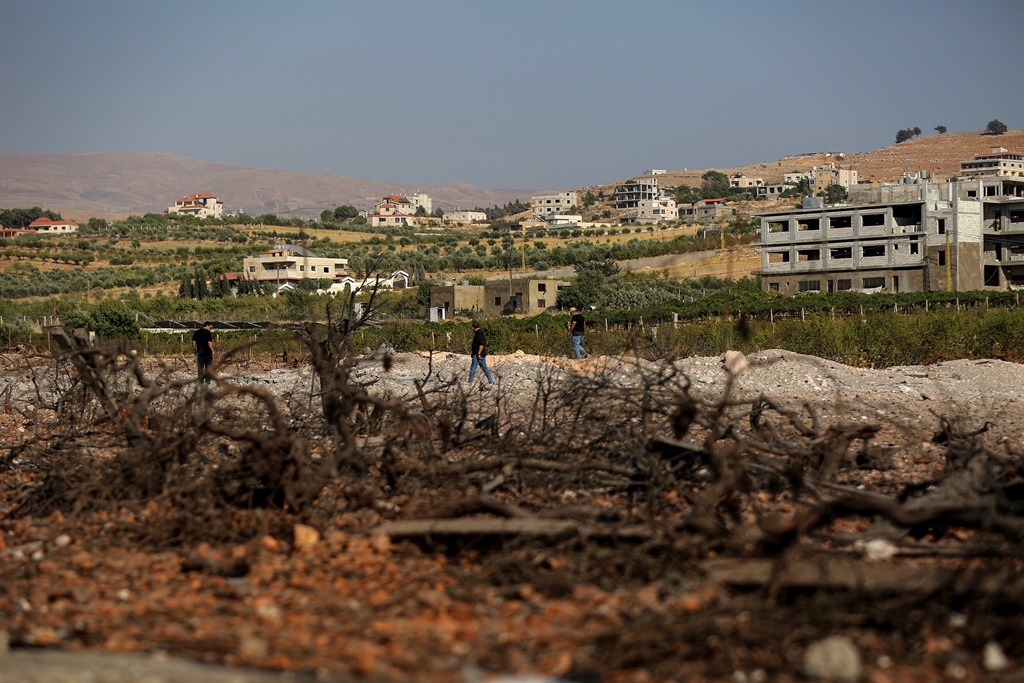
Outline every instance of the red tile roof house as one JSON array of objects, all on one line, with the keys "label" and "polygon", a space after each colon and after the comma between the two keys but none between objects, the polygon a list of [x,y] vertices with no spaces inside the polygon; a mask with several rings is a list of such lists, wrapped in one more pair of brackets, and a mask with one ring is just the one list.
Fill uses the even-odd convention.
[{"label": "red tile roof house", "polygon": [[38,218],[29,224],[28,228],[41,235],[68,234],[76,233],[79,226],[77,222],[62,220],[53,220],[46,218]]},{"label": "red tile roof house", "polygon": [[210,193],[186,195],[176,200],[175,205],[168,208],[166,213],[173,213],[196,216],[202,218],[221,218],[223,210],[223,202]]},{"label": "red tile roof house", "polygon": [[368,216],[371,226],[407,226],[417,224],[414,216],[416,209],[413,203],[409,201],[407,197],[399,195],[387,195],[376,205],[374,211]]}]

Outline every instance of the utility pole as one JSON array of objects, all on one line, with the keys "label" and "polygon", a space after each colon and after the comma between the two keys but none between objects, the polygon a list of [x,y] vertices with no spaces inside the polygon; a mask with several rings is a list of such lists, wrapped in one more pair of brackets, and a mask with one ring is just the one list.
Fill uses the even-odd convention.
[{"label": "utility pole", "polygon": [[946,278],[946,291],[952,291],[951,258],[949,230],[945,231],[945,256]]}]

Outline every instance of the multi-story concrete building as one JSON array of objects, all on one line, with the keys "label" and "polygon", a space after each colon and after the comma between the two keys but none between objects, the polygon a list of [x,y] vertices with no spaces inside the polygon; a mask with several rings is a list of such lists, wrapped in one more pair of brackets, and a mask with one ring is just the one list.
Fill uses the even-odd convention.
[{"label": "multi-story concrete building", "polygon": [[1024,178],[1024,156],[1018,153],[1012,153],[1000,146],[991,148],[989,153],[976,155],[973,159],[961,162],[961,168],[958,174],[958,178],[982,178],[997,177]]},{"label": "multi-story concrete building", "polygon": [[812,169],[811,188],[814,194],[824,191],[831,185],[839,185],[848,190],[858,183],[858,171],[852,167],[842,167],[834,162]]},{"label": "multi-story concrete building", "polygon": [[729,205],[724,198],[710,198],[699,200],[691,205],[678,206],[678,217],[688,223],[719,223],[737,217],[737,208]]},{"label": "multi-story concrete building", "polygon": [[243,277],[261,282],[271,282],[279,285],[290,282],[295,282],[305,279],[322,279],[339,280],[346,277],[347,259],[318,257],[312,252],[300,246],[283,244],[275,246],[272,250],[260,255],[243,259]]},{"label": "multi-story concrete building", "polygon": [[195,216],[201,218],[221,218],[223,211],[223,202],[210,193],[199,193],[186,195],[176,200],[175,204],[167,209],[167,213]]},{"label": "multi-story concrete building", "polygon": [[742,172],[737,172],[729,178],[729,182],[730,188],[747,190],[759,187],[764,184],[763,178],[756,178],[745,176]]},{"label": "multi-story concrete building", "polygon": [[615,209],[637,209],[641,201],[658,199],[663,195],[656,177],[643,177],[630,180],[623,184],[616,186],[613,198]]},{"label": "multi-story concrete building", "polygon": [[417,209],[422,208],[428,216],[433,212],[432,199],[428,194],[417,192],[412,195],[410,199],[414,207],[414,215]]},{"label": "multi-story concrete building", "polygon": [[565,192],[557,194],[537,196],[531,197],[532,211],[532,217],[542,219],[555,214],[562,214],[569,213],[569,209],[577,206],[577,192]]},{"label": "multi-story concrete building", "polygon": [[431,288],[431,306],[445,308],[447,318],[457,314],[481,314],[490,316],[514,313],[534,314],[557,305],[558,292],[568,286],[567,282],[550,278],[536,279],[525,277],[489,280],[484,285],[454,284],[455,283]]},{"label": "multi-story concrete building", "polygon": [[388,195],[375,205],[373,211],[368,214],[367,218],[372,226],[408,227],[417,224],[414,216],[416,209],[416,205],[406,197],[401,195]]},{"label": "multi-story concrete building", "polygon": [[639,201],[632,222],[639,223],[655,223],[669,221],[678,219],[679,213],[675,200],[666,196],[662,196],[655,199],[645,199]]},{"label": "multi-story concrete building", "polygon": [[885,185],[873,184],[854,187],[848,205],[761,213],[762,288],[788,294],[800,291],[870,291],[913,292],[1024,288],[1024,180],[996,177],[958,182]]}]

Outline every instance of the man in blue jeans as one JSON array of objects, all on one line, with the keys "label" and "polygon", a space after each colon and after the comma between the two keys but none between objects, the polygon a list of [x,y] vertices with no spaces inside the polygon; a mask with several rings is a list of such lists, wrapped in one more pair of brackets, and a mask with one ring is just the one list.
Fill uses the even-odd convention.
[{"label": "man in blue jeans", "polygon": [[468,382],[471,384],[474,380],[477,367],[481,368],[488,382],[488,386],[494,386],[493,378],[486,364],[485,334],[476,320],[472,321],[472,328],[474,332],[471,348],[471,355],[472,359]]},{"label": "man in blue jeans", "polygon": [[571,337],[574,353],[576,359],[587,358],[589,354],[583,349],[582,344],[584,336],[586,323],[583,317],[575,307],[570,308],[571,319],[569,327],[569,336]]}]

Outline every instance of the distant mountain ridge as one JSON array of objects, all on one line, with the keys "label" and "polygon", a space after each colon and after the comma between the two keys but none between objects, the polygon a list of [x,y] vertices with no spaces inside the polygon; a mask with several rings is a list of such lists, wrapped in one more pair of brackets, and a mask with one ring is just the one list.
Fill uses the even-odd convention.
[{"label": "distant mountain ridge", "polygon": [[[141,152],[107,152],[99,153],[23,154],[0,154],[0,208],[27,208],[35,206],[65,212],[75,220],[84,215],[160,213],[185,193],[211,192],[224,202],[225,211],[244,211],[252,215],[271,213],[289,217],[316,218],[322,210],[345,204],[368,210],[385,195],[424,192],[432,197],[435,208],[449,209],[499,206],[551,191],[531,189],[481,189],[465,183],[424,185],[412,187],[351,177],[242,167],[161,153]],[[904,174],[928,170],[936,179],[950,178],[959,168],[960,162],[1000,145],[1015,153],[1024,153],[1024,130],[1010,130],[1000,136],[974,131],[928,134],[869,152],[830,152],[795,156],[737,167],[713,169],[731,175],[738,172],[772,183],[781,182],[784,173],[833,162],[857,168],[860,180],[892,181]],[[658,179],[663,187],[682,185],[700,186],[703,170],[669,171]],[[638,176],[640,172],[596,186],[576,188],[577,192],[611,192],[619,181]]]},{"label": "distant mountain ridge", "polygon": [[423,185],[412,187],[351,177],[251,168],[198,160],[169,154],[146,152],[104,152],[100,153],[0,154],[0,207],[25,208],[36,206],[58,210],[92,211],[100,213],[161,213],[186,193],[211,192],[224,202],[225,211],[244,211],[252,215],[269,213],[312,218],[325,209],[347,204],[360,209],[369,209],[385,195],[424,192],[433,199],[435,208],[448,209],[500,206],[541,192],[533,189],[485,189],[462,183]]}]

